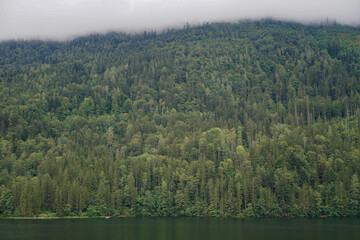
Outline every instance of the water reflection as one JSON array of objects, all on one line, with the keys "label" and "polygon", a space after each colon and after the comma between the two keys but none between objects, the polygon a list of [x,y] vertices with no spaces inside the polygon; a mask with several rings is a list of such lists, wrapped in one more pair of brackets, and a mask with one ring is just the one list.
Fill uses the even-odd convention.
[{"label": "water reflection", "polygon": [[219,239],[269,240],[274,239],[280,240],[297,239],[331,240],[332,239],[360,239],[360,219],[308,219],[304,218],[286,219],[249,219],[217,218],[123,218],[101,219],[74,219],[32,220],[0,220],[0,239],[29,239],[33,240],[50,239],[65,239],[69,240],[88,239],[98,239],[143,240],[157,239],[155,240],[169,239],[174,240],[179,239],[204,239],[208,240]]}]

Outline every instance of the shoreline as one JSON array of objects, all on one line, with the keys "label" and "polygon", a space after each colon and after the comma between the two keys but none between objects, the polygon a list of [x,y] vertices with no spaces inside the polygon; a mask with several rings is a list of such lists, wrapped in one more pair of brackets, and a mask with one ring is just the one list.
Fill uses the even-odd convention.
[{"label": "shoreline", "polygon": [[222,217],[216,217],[202,216],[204,217],[198,216],[128,216],[122,215],[124,216],[64,216],[60,217],[56,216],[52,217],[43,216],[27,217],[0,217],[0,220],[33,220],[44,219],[42,220],[51,219],[100,219],[121,218],[126,218],[147,217],[158,217],[162,218],[164,217],[179,218],[188,217],[193,218],[191,217],[200,218],[227,218],[246,219],[263,218],[276,219],[303,218],[318,219],[337,218],[341,219],[348,218],[358,218],[356,217],[340,217],[320,216],[314,217],[302,216],[280,217],[262,217],[244,216]]}]

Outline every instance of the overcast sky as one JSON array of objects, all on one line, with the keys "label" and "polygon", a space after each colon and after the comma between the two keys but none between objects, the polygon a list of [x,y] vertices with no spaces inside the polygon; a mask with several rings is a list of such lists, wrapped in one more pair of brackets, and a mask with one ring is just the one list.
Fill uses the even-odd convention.
[{"label": "overcast sky", "polygon": [[63,40],[89,33],[99,32],[116,31],[134,32],[153,29],[160,30],[164,28],[182,26],[188,22],[193,25],[205,22],[238,20],[248,18],[255,19],[269,17],[285,20],[293,20],[305,23],[323,21],[328,18],[342,24],[353,25],[360,25],[360,0],[0,0],[0,40],[9,39],[30,39],[34,38]]}]

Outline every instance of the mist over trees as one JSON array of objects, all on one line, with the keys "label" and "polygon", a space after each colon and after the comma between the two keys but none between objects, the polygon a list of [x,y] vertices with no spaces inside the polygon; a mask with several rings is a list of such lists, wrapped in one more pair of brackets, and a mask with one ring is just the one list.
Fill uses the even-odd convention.
[{"label": "mist over trees", "polygon": [[360,29],[351,27],[339,26],[305,26],[299,24],[264,20],[251,22],[207,24],[159,34],[153,31],[133,36],[119,33],[81,37],[69,42],[9,41],[0,43],[0,216],[74,216],[78,215],[95,216],[103,215],[126,216],[333,216],[360,216]]},{"label": "mist over trees", "polygon": [[360,1],[354,0],[231,0],[98,0],[0,0],[0,40],[24,39],[61,40],[67,40],[90,33],[106,33],[110,31],[119,31],[129,33],[136,33],[153,30],[160,32],[168,28],[180,28],[187,23],[194,24],[202,24],[206,22],[233,21],[246,20],[244,19],[259,20],[265,18],[272,18],[285,21],[293,21],[304,24],[315,24],[329,20],[343,25],[360,26]]}]

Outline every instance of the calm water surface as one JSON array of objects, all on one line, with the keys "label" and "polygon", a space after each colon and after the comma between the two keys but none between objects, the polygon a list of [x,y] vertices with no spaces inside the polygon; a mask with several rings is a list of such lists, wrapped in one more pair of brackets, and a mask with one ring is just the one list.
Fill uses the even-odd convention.
[{"label": "calm water surface", "polygon": [[204,239],[208,240],[217,239],[269,240],[274,239],[279,240],[300,239],[311,240],[323,240],[339,239],[343,240],[360,239],[360,219],[306,219],[302,218],[288,219],[237,219],[227,218],[223,219],[217,218],[124,218],[102,219],[68,219],[26,220],[8,220],[0,219],[0,240],[15,239],[29,239],[33,240],[52,239],[78,240],[83,239],[104,239],[134,240],[151,239],[158,240],[167,239],[171,240],[182,239],[186,240],[193,239]]}]

